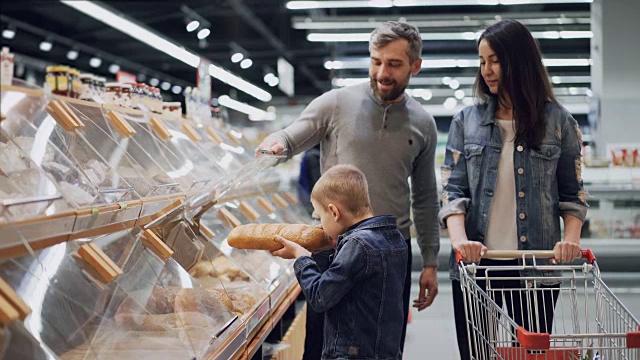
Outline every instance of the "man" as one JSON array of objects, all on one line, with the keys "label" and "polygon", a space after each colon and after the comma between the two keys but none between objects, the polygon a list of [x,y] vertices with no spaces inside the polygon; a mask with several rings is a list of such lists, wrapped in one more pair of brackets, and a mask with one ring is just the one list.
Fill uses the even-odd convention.
[{"label": "man", "polygon": [[[322,172],[337,164],[351,164],[361,170],[367,178],[373,210],[376,215],[390,214],[397,217],[398,226],[408,245],[407,269],[403,295],[404,317],[402,345],[405,339],[411,281],[410,206],[413,210],[414,220],[423,261],[423,268],[420,278],[420,294],[414,305],[420,311],[431,305],[438,291],[436,269],[439,246],[438,203],[434,158],[437,139],[435,121],[417,101],[404,93],[411,77],[420,71],[422,42],[418,29],[414,26],[398,22],[386,22],[372,32],[369,45],[371,62],[369,72],[370,82],[330,91],[313,100],[296,121],[283,130],[270,135],[259,145],[256,154],[263,149],[279,155],[287,148],[287,155],[292,156],[320,143]],[[319,315],[311,313],[308,317],[304,359],[319,359],[322,351],[322,320],[317,320]],[[329,265],[328,254],[316,254],[319,266],[323,272]]]}]

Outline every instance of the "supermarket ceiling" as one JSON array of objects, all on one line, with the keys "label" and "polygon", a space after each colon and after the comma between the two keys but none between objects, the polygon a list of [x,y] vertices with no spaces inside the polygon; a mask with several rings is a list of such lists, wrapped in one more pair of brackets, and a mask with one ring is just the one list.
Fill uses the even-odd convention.
[{"label": "supermarket ceiling", "polygon": [[[163,84],[167,93],[196,83],[196,71],[194,67],[167,54],[169,47],[159,44],[159,50],[144,42],[148,30],[196,55],[209,59],[214,64],[266,91],[275,99],[287,97],[272,78],[264,76],[271,72],[277,75],[278,59],[285,58],[295,69],[294,84],[296,99],[315,96],[331,88],[363,80],[367,78],[368,34],[376,24],[386,20],[406,20],[419,26],[423,35],[425,68],[411,83],[412,94],[425,103],[443,103],[443,99],[454,97],[460,100],[469,95],[471,82],[477,68],[474,37],[478,31],[501,18],[516,18],[527,24],[539,40],[559,95],[583,97],[590,92],[590,1],[448,0],[305,1],[251,0],[128,1],[91,1],[143,27],[132,35],[126,25],[99,15],[100,21],[60,1],[2,1],[1,20],[3,33],[2,42],[33,66],[55,63],[68,64],[84,71],[110,76],[110,71],[123,70],[137,75],[140,81]],[[213,77],[213,95],[231,94],[239,100],[262,106],[260,100]],[[40,49],[42,40],[53,44],[47,53]],[[5,30],[13,31],[13,38],[5,38]],[[469,5],[489,2],[497,5]]]}]

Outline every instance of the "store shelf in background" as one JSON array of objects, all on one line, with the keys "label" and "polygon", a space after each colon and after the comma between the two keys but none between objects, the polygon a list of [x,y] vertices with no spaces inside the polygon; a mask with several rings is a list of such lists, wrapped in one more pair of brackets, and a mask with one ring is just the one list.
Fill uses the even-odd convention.
[{"label": "store shelf in background", "polygon": [[586,187],[597,189],[601,185],[605,190],[607,186],[614,186],[611,188],[615,190],[615,186],[622,186],[624,188],[630,185],[635,187],[636,191],[640,191],[640,168],[626,167],[616,167],[612,166],[604,168],[596,168],[584,166],[582,172],[582,178]]}]

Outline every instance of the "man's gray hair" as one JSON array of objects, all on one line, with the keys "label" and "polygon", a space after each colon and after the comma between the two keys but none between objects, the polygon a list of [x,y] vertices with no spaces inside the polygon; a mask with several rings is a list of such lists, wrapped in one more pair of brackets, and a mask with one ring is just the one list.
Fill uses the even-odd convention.
[{"label": "man's gray hair", "polygon": [[408,53],[411,63],[413,63],[421,57],[422,45],[422,40],[418,28],[413,25],[407,23],[394,21],[388,21],[377,27],[371,34],[369,44],[369,51],[375,49],[379,49],[386,46],[391,42],[396,40],[403,39],[407,41],[409,45],[409,49]]}]

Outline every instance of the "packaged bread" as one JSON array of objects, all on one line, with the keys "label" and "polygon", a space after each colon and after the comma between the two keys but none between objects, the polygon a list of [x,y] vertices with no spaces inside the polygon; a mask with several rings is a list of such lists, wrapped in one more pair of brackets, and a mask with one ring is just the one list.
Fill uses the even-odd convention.
[{"label": "packaged bread", "polygon": [[280,235],[286,239],[297,243],[310,251],[325,249],[329,244],[329,238],[322,229],[314,226],[303,224],[245,224],[234,228],[229,234],[227,239],[229,246],[240,249],[249,249],[273,251],[282,248],[282,245],[274,240],[274,235]]}]

